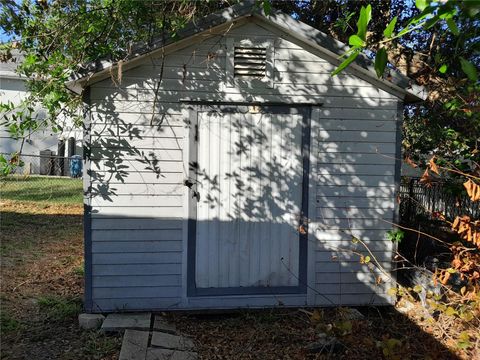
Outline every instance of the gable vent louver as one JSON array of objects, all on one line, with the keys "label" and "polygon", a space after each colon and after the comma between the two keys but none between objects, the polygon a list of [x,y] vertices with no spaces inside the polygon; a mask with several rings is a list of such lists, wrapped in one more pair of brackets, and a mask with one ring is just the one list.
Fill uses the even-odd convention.
[{"label": "gable vent louver", "polygon": [[266,76],[266,69],[267,49],[264,47],[253,47],[235,46],[234,51],[234,77],[254,77],[261,78]]}]

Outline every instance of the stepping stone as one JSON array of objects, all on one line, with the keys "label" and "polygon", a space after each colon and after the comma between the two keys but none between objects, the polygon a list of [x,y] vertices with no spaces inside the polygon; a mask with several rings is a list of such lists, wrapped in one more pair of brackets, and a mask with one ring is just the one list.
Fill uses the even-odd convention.
[{"label": "stepping stone", "polygon": [[149,335],[149,331],[142,331],[126,329],[123,339],[121,351],[119,356],[119,360],[145,360],[147,350]]},{"label": "stepping stone", "polygon": [[198,356],[196,352],[183,351],[173,350],[154,348],[148,348],[147,353],[146,360],[197,360]]},{"label": "stepping stone", "polygon": [[159,332],[153,332],[151,343],[152,346],[168,349],[179,350],[191,350],[194,348],[194,344],[192,340],[188,338],[181,336],[173,335],[165,333]]},{"label": "stepping stone", "polygon": [[154,331],[158,331],[166,333],[174,334],[176,333],[176,329],[175,325],[172,324],[167,322],[159,316],[155,316],[155,318],[153,328]]},{"label": "stepping stone", "polygon": [[106,318],[102,325],[101,330],[104,332],[120,332],[128,329],[149,331],[150,327],[151,313],[122,313],[120,314],[109,314]]},{"label": "stepping stone", "polygon": [[105,318],[102,314],[91,314],[83,313],[78,315],[79,326],[83,329],[87,329],[87,330],[100,328]]}]

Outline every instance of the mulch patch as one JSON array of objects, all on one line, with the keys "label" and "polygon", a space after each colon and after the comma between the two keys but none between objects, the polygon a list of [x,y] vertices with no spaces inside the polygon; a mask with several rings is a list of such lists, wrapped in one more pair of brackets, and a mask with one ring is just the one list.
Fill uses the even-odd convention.
[{"label": "mulch patch", "polygon": [[[173,313],[167,315],[180,331],[193,337],[196,342],[202,359],[362,359],[456,359],[454,355],[433,337],[423,331],[408,318],[397,312],[392,308],[361,308],[365,318],[360,320],[346,320],[342,316],[342,309],[305,310],[301,309],[286,309],[234,312],[221,315],[202,315]],[[330,354],[312,353],[306,350],[307,346],[318,341],[321,332],[333,336],[345,346],[342,351]],[[389,351],[389,355],[385,356],[385,351]],[[315,313],[313,317],[307,313]]]}]

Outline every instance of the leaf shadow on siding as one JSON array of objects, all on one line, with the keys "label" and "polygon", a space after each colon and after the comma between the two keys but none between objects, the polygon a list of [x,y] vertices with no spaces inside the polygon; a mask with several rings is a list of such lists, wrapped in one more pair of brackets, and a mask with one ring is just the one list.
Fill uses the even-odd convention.
[{"label": "leaf shadow on siding", "polygon": [[[164,174],[161,150],[182,151],[181,136],[162,137],[162,132],[174,128],[167,122],[171,114],[180,114],[182,105],[178,101],[182,99],[195,97],[207,101],[223,101],[259,103],[284,100],[294,103],[298,101],[317,101],[327,107],[342,108],[344,112],[349,109],[373,108],[381,105],[383,92],[348,74],[331,77],[332,64],[324,59],[319,60],[317,74],[312,74],[311,59],[307,62],[300,56],[290,55],[289,60],[275,59],[278,63],[273,72],[273,88],[268,88],[264,82],[254,79],[250,81],[242,79],[232,88],[228,88],[225,83],[226,44],[221,36],[219,39],[205,41],[193,49],[182,50],[172,55],[167,55],[165,59],[152,58],[151,63],[125,72],[121,84],[108,79],[101,82],[93,88],[93,124],[105,124],[88,130],[92,139],[85,144],[95,167],[88,171],[95,184],[89,190],[90,195],[112,201],[112,196],[119,194],[113,183],[123,184],[131,171],[139,173],[151,171],[159,181]],[[392,153],[394,144],[391,139],[384,143],[379,143],[374,146],[366,142],[376,135],[363,131],[361,143],[351,142],[338,144],[335,140],[320,144],[325,147],[323,156],[328,157],[333,151],[364,153],[383,152],[388,155]],[[159,131],[151,136],[144,135],[150,127]],[[157,136],[158,141],[146,141]],[[183,169],[185,178],[189,169]],[[188,128],[188,120],[184,119],[185,124]],[[370,113],[365,118],[374,117]]]},{"label": "leaf shadow on siding", "polygon": [[[226,45],[222,38],[166,56],[161,70],[162,59],[152,58],[151,63],[124,72],[121,85],[104,80],[92,88],[93,125],[90,144],[92,168],[88,171],[92,181],[87,192],[91,199],[93,217],[111,225],[93,231],[93,267],[105,271],[96,281],[105,281],[93,292],[99,309],[112,308],[125,311],[141,304],[144,309],[175,308],[181,300],[182,252],[181,227],[173,234],[161,239],[159,233],[184,216],[183,194],[188,190],[199,206],[204,203],[207,218],[196,218],[198,229],[251,229],[251,235],[243,237],[246,246],[264,224],[282,223],[281,232],[298,235],[302,230],[309,233],[308,262],[316,275],[309,274],[308,285],[316,303],[325,305],[361,303],[374,305],[385,302],[387,290],[393,283],[379,268],[394,272],[392,261],[393,246],[383,238],[395,218],[395,180],[397,120],[397,98],[346,71],[335,78],[329,75],[339,60],[324,58],[312,71],[312,60],[291,54],[284,58],[275,58],[272,89],[257,81],[237,83],[232,89],[225,85]],[[304,228],[298,206],[298,199],[291,189],[302,184],[301,171],[286,171],[280,156],[263,159],[260,155],[246,166],[238,162],[233,169],[216,172],[199,163],[190,163],[187,170],[183,165],[184,138],[189,131],[195,131],[193,123],[181,113],[184,106],[180,99],[199,100],[261,105],[267,102],[321,103],[318,124],[312,127],[310,167],[314,174],[307,190],[315,195],[314,211],[309,214]],[[253,149],[270,137],[260,129],[235,119],[229,123],[237,140],[231,143],[230,154],[238,157],[257,151]],[[165,285],[164,269],[176,268],[172,285]],[[288,298],[272,294],[270,302],[288,304]],[[234,191],[223,191],[222,181],[234,185]],[[232,201],[228,211],[219,211],[227,200]],[[372,258],[366,263],[359,263],[362,256]],[[164,246],[176,246],[176,250],[164,250]],[[261,284],[269,284],[269,278],[261,278]],[[271,183],[262,185],[262,179],[269,179]],[[272,252],[279,247],[271,243]],[[369,249],[358,243],[359,238]]]},{"label": "leaf shadow on siding", "polygon": [[[191,163],[189,169],[183,168],[183,138],[188,131],[195,131],[190,120],[182,117],[182,104],[179,99],[192,98],[192,94],[205,101],[221,101],[257,104],[282,101],[290,102],[315,101],[321,103],[319,124],[313,129],[311,149],[314,161],[310,165],[315,183],[309,185],[309,193],[315,193],[316,206],[306,221],[317,239],[314,244],[318,266],[318,282],[323,285],[323,274],[338,274],[339,264],[331,261],[346,258],[348,268],[353,257],[350,247],[353,237],[364,240],[388,272],[392,247],[384,238],[384,233],[392,225],[381,220],[394,221],[394,189],[397,100],[347,73],[333,78],[329,75],[333,66],[328,61],[320,60],[316,75],[312,73],[311,62],[292,54],[288,60],[279,59],[274,71],[274,86],[270,89],[261,82],[242,82],[231,88],[226,87],[224,70],[226,47],[221,39],[193,52],[185,50],[167,57],[161,70],[162,59],[153,58],[149,64],[125,72],[121,85],[105,80],[92,89],[93,125],[89,146],[92,166],[89,172],[92,181],[86,195],[92,200],[92,214],[118,216],[127,214],[183,217],[183,196],[187,185],[199,202],[207,203],[207,208],[214,208],[225,203],[226,198],[232,200],[233,205],[220,220],[286,222],[290,230],[303,231],[297,194],[289,190],[302,184],[301,172],[292,167],[288,173],[280,155],[273,154],[268,162],[259,157],[252,163],[215,174],[207,173],[202,165]],[[238,119],[230,124],[238,141],[232,143],[231,152],[240,156],[249,153],[256,144],[262,144],[269,136],[255,126],[248,126]],[[227,180],[235,189],[226,194],[218,184]],[[274,179],[268,184],[262,184],[262,179]],[[159,84],[157,78],[161,72],[163,76]],[[273,129],[271,134],[276,134],[279,129]],[[178,66],[179,58],[185,62]]]}]

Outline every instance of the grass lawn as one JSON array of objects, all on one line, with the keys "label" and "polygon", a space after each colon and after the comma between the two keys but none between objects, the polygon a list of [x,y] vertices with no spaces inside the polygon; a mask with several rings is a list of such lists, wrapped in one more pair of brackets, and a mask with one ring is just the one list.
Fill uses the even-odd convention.
[{"label": "grass lawn", "polygon": [[[48,189],[42,193],[39,179],[31,177],[24,181],[13,181],[6,192],[2,191],[1,208],[1,280],[2,288],[0,310],[2,348],[1,359],[117,359],[121,341],[120,337],[107,337],[95,331],[83,331],[78,327],[77,316],[82,310],[83,278],[83,207],[81,199],[81,184],[80,180],[59,179],[62,186],[56,197]],[[11,200],[25,198],[28,191],[38,202]]]},{"label": "grass lawn", "polygon": [[57,204],[78,204],[82,202],[83,187],[81,179],[74,179],[66,177],[33,176],[35,175],[25,176],[14,175],[3,178],[0,178],[0,199],[5,200],[30,201],[41,202],[49,202]]}]

